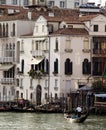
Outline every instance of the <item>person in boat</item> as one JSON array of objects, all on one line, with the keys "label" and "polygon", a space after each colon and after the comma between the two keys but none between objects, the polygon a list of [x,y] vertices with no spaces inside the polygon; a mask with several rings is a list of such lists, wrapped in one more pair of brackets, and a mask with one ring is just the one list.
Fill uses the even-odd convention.
[{"label": "person in boat", "polygon": [[81,115],[82,109],[79,105],[76,109],[76,113],[78,116],[79,118]]}]

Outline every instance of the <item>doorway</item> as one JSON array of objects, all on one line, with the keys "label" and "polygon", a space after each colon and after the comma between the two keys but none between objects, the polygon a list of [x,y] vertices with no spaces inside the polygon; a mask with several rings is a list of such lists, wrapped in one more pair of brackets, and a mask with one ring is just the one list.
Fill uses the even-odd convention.
[{"label": "doorway", "polygon": [[37,105],[41,105],[41,101],[42,89],[40,85],[38,85],[36,89],[36,101]]}]

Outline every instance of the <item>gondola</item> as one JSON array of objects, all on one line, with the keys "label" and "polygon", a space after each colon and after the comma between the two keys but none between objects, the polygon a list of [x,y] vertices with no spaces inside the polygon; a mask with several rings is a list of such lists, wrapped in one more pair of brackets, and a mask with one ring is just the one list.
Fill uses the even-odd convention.
[{"label": "gondola", "polygon": [[87,113],[83,115],[82,114],[79,118],[77,115],[73,115],[71,116],[67,114],[64,114],[64,118],[68,120],[69,122],[74,123],[83,123],[87,118],[89,114]]}]

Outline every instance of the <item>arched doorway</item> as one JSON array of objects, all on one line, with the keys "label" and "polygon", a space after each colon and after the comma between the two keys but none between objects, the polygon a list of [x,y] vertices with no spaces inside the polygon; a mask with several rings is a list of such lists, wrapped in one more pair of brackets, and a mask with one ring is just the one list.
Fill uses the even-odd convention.
[{"label": "arched doorway", "polygon": [[40,85],[38,85],[36,89],[36,101],[37,105],[41,105],[41,99],[42,89]]}]

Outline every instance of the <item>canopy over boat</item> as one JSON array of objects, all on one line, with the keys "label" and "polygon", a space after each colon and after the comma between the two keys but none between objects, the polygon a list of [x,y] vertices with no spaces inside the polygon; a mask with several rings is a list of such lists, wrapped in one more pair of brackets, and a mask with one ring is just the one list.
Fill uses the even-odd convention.
[{"label": "canopy over boat", "polygon": [[106,94],[94,94],[96,98],[97,97],[106,98]]}]

